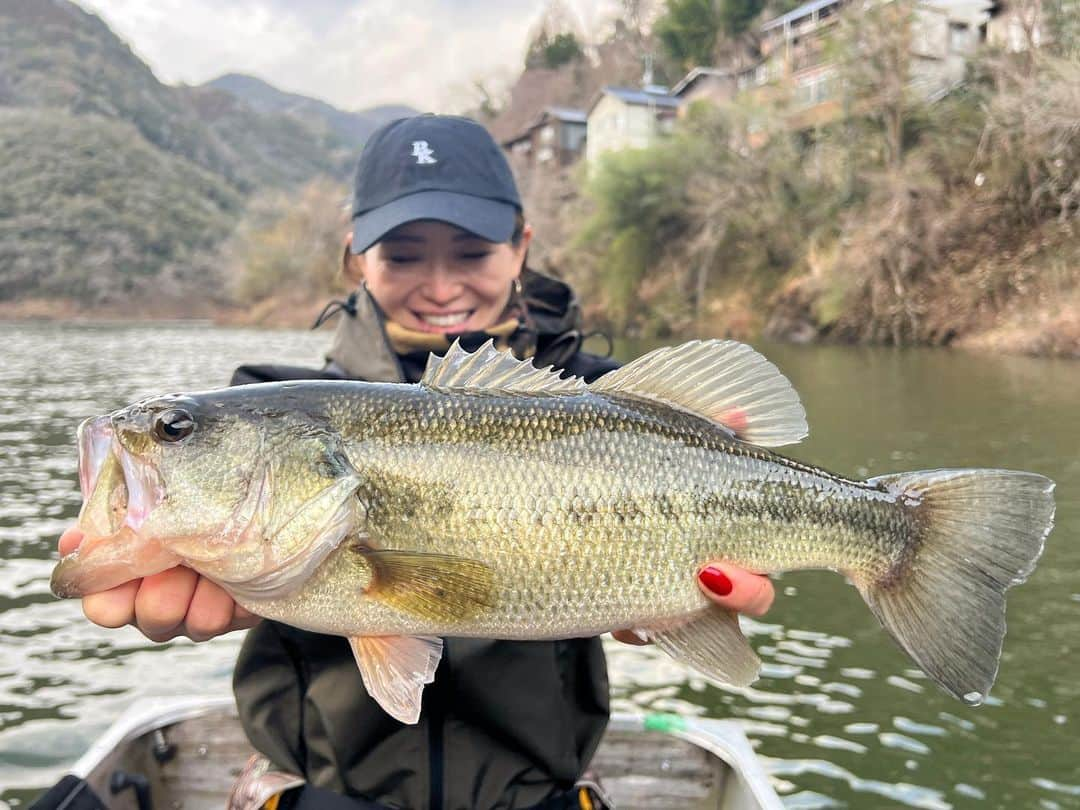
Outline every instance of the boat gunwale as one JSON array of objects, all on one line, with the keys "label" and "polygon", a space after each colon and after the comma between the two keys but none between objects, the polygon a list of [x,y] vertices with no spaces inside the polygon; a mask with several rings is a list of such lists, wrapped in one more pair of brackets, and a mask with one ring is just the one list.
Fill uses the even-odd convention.
[{"label": "boat gunwale", "polygon": [[[741,726],[738,721],[675,715],[643,714],[616,712],[611,714],[606,732],[654,732],[677,738],[696,746],[723,761],[763,810],[782,810],[782,805]],[[234,717],[238,716],[233,696],[190,696],[165,700],[142,698],[131,704],[76,762],[68,772],[85,780],[117,749],[157,730],[189,720],[223,711]]]}]

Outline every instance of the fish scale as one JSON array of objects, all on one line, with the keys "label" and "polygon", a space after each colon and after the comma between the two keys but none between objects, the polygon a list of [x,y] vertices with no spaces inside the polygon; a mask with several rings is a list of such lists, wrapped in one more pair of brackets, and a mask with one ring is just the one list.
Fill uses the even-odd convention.
[{"label": "fish scale", "polygon": [[80,479],[85,500],[79,523],[88,537],[54,570],[52,588],[60,596],[77,596],[184,563],[213,580],[253,613],[305,629],[348,636],[367,689],[395,718],[414,723],[440,657],[442,635],[538,640],[582,636],[618,629],[636,628],[665,652],[721,683],[748,685],[761,666],[733,614],[709,602],[695,583],[701,565],[722,560],[762,573],[820,567],[845,573],[887,631],[937,684],[970,704],[982,702],[995,678],[1004,636],[1005,591],[1030,575],[1054,520],[1053,482],[1035,473],[1000,470],[930,470],[851,480],[771,451],[806,436],[805,412],[784,375],[751,348],[729,341],[700,341],[657,350],[587,385],[510,357],[488,345],[472,355],[455,344],[443,358],[433,357],[419,385],[325,382],[270,384],[149,399],[79,427]]},{"label": "fish scale", "polygon": [[[400,390],[400,386],[356,403],[346,397],[327,403],[326,413],[345,439],[349,458],[366,481],[367,531],[373,547],[444,553],[482,560],[494,568],[497,588],[491,609],[474,618],[440,624],[400,614],[392,616],[377,602],[360,598],[351,574],[335,574],[336,557],[324,563],[325,574],[285,601],[251,605],[265,615],[294,622],[301,616],[324,632],[344,634],[469,635],[509,638],[567,637],[668,619],[708,605],[694,583],[693,571],[711,559],[725,559],[766,573],[804,567],[854,568],[869,573],[884,572],[900,549],[906,522],[894,495],[856,481],[849,481],[733,440],[724,428],[691,415],[626,398],[592,395],[538,398]],[[352,591],[354,604],[343,609],[342,594]]]}]

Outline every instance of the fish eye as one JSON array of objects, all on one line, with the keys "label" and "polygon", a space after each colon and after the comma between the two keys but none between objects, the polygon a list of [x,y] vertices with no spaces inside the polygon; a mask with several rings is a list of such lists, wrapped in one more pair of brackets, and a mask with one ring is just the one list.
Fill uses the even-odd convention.
[{"label": "fish eye", "polygon": [[171,443],[180,441],[192,433],[195,427],[195,423],[191,414],[182,409],[175,408],[164,411],[158,415],[154,422],[153,433],[158,440]]}]

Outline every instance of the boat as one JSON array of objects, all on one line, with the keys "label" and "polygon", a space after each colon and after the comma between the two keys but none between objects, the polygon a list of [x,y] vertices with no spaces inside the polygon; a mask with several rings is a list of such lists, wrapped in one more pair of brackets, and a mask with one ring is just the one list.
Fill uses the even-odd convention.
[{"label": "boat", "polygon": [[[189,697],[166,700],[143,700],[133,703],[73,766],[71,784],[87,784],[107,807],[125,810],[221,810],[234,781],[253,752],[240,725],[232,698]],[[603,792],[618,810],[641,808],[681,810],[780,810],[782,805],[740,725],[734,721],[661,714],[615,714],[589,768],[600,776]]]}]

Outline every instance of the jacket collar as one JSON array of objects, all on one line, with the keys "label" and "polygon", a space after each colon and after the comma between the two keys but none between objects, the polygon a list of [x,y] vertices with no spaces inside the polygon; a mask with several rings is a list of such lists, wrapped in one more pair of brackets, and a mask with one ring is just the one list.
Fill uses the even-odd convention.
[{"label": "jacket collar", "polygon": [[[540,367],[551,365],[561,368],[579,350],[582,339],[580,328],[580,306],[571,288],[562,281],[526,268],[521,277],[527,314],[524,324],[506,340],[515,355],[522,358],[533,356],[535,364]],[[365,288],[361,287],[351,295],[339,321],[331,346],[326,356],[328,364],[350,378],[383,382],[406,382],[406,376],[399,357],[394,353],[386,334],[383,315]]]}]

